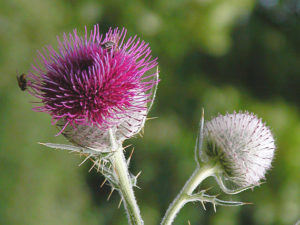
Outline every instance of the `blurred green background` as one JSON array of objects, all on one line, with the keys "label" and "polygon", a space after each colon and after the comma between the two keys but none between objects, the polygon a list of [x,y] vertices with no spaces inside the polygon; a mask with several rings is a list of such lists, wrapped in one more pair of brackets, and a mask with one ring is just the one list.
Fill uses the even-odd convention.
[{"label": "blurred green background", "polygon": [[[115,192],[110,201],[105,201],[111,189],[106,186],[100,189],[103,178],[94,171],[87,173],[91,163],[86,163],[81,167],[76,166],[84,159],[78,156],[41,147],[37,142],[68,143],[61,137],[53,137],[57,132],[56,128],[51,126],[49,115],[31,111],[33,98],[18,89],[15,73],[28,71],[36,56],[36,51],[49,44],[56,46],[56,37],[75,28],[83,33],[85,24],[90,28],[98,22],[103,33],[111,26],[127,27],[129,35],[137,34],[151,44],[153,55],[159,58],[161,80],[154,108],[150,116],[159,117],[146,123],[144,138],[129,140],[126,144],[133,143],[136,149],[130,170],[135,174],[142,170],[136,194],[146,225],[158,224],[167,207],[195,168],[193,152],[201,110],[204,106],[207,119],[219,113],[248,110],[257,114],[272,128],[278,147],[272,169],[267,176],[267,182],[253,191],[247,191],[231,199],[251,202],[255,204],[236,208],[218,207],[215,214],[209,204],[205,212],[199,203],[187,205],[178,216],[174,225],[186,224],[189,219],[192,225],[208,224],[215,225],[253,224],[258,225],[294,225],[300,218],[300,119],[299,115],[300,97],[300,0],[201,0],[129,1],[115,0],[103,1],[89,0],[85,1],[75,0],[0,0],[0,191],[0,225],[65,225],[128,224],[123,208],[118,209],[119,196]],[[212,178],[203,184],[205,188],[216,184]],[[214,188],[210,193],[218,193],[220,189]],[[230,199],[221,194],[220,198]]]}]

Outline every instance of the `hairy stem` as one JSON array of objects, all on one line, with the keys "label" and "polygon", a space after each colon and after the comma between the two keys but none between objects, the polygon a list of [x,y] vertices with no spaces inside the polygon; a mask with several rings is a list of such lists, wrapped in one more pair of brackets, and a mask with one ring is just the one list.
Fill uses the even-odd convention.
[{"label": "hairy stem", "polygon": [[208,177],[213,175],[216,171],[218,166],[214,163],[210,162],[206,164],[203,164],[201,168],[197,166],[196,170],[193,173],[180,192],[176,197],[172,203],[170,205],[161,223],[161,225],[171,225],[173,222],[176,216],[181,209],[189,200],[188,196],[191,195],[195,188],[199,186],[202,181]]},{"label": "hairy stem", "polygon": [[122,198],[123,202],[128,218],[129,224],[134,225],[142,225],[144,224],[140,214],[140,211],[138,206],[134,195],[132,183],[129,175],[128,168],[123,152],[123,148],[119,148],[112,156],[113,160],[112,161],[114,168],[116,174],[118,179],[119,191]]},{"label": "hairy stem", "polygon": [[118,185],[118,190],[121,196],[128,219],[129,225],[143,225],[144,223],[141,216],[139,208],[137,204],[133,190],[133,186],[128,169],[128,166],[124,155],[122,146],[120,146],[115,142],[115,138],[112,131],[110,129],[109,131],[112,150],[116,151],[112,155],[110,160],[112,164]]}]

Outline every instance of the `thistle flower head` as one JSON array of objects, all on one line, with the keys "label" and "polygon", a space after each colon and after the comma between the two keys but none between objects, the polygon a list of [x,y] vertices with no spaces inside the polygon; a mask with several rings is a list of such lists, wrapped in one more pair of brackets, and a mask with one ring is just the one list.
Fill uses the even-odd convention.
[{"label": "thistle flower head", "polygon": [[108,129],[112,130],[118,142],[137,134],[143,126],[148,111],[147,104],[152,101],[151,91],[157,84],[156,73],[146,73],[157,65],[156,58],[152,59],[150,46],[135,36],[125,41],[126,29],[110,29],[104,36],[100,34],[98,24],[92,31],[88,32],[86,28],[84,37],[79,36],[76,30],[72,33],[64,35],[63,42],[58,40],[59,47],[57,52],[50,45],[43,53],[39,53],[39,62],[32,66],[32,71],[28,76],[29,92],[41,100],[41,105],[34,108],[36,111],[49,113],[52,118],[53,124],[57,124],[61,129],[60,133],[64,135],[72,142],[78,145],[100,149],[108,145]]},{"label": "thistle flower head", "polygon": [[204,131],[204,138],[205,144],[204,149],[201,153],[202,160],[206,160],[209,158],[217,158],[223,170],[223,175],[237,185],[243,187],[258,184],[260,180],[264,178],[267,170],[271,167],[271,163],[274,155],[275,148],[274,139],[270,130],[263,122],[254,115],[247,112],[243,113],[241,112],[232,114],[220,115],[205,124]]}]

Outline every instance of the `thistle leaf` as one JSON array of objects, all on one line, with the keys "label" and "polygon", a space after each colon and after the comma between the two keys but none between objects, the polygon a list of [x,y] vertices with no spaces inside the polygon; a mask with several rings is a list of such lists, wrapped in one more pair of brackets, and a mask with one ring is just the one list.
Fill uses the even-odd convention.
[{"label": "thistle leaf", "polygon": [[262,184],[261,183],[257,184],[244,187],[237,188],[235,189],[231,189],[227,188],[221,176],[221,174],[220,176],[219,174],[215,176],[216,180],[220,187],[223,192],[230,195],[234,195],[242,192],[249,189],[252,189],[258,185]]},{"label": "thistle leaf", "polygon": [[96,150],[92,148],[86,148],[78,146],[70,145],[61,144],[51,143],[40,143],[39,141],[39,144],[52,148],[56,149],[65,150],[72,152],[83,153],[83,154],[96,155],[101,155],[102,157],[109,156],[107,155],[114,153],[111,151],[102,151]]},{"label": "thistle leaf", "polygon": [[[217,205],[224,206],[239,206],[248,204],[252,204],[251,203],[235,201],[227,201],[216,198],[218,197],[214,195],[208,195],[204,193],[206,191],[201,191],[197,193],[189,196],[188,198],[188,202],[194,202],[199,201],[204,207],[204,203],[208,202],[214,205],[214,209],[216,212],[215,208]],[[205,207],[204,208],[205,210]]]},{"label": "thistle leaf", "polygon": [[196,140],[195,151],[195,159],[198,165],[200,165],[201,161],[202,161],[201,158],[202,151],[203,139],[204,120],[204,110],[202,107],[202,113],[201,118],[199,124],[199,128],[198,135]]}]

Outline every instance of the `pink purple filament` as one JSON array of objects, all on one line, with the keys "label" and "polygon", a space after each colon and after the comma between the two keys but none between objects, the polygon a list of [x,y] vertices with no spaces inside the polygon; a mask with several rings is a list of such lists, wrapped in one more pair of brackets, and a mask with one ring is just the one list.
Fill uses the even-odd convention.
[{"label": "pink purple filament", "polygon": [[79,125],[95,126],[104,131],[113,126],[117,126],[129,115],[135,115],[146,112],[148,102],[152,100],[150,90],[159,82],[152,78],[157,75],[154,73],[146,73],[157,65],[157,59],[152,57],[149,45],[135,36],[125,41],[126,29],[110,29],[104,36],[100,34],[98,25],[95,25],[89,34],[86,28],[84,37],[79,36],[76,30],[71,34],[64,34],[63,43],[58,39],[59,47],[57,52],[50,46],[42,53],[39,52],[39,65],[37,64],[32,66],[32,72],[28,74],[28,85],[30,88],[29,92],[41,100],[41,105],[34,108],[36,111],[49,113],[52,117],[53,125],[59,121],[64,123],[61,133],[69,125],[76,127]]}]

